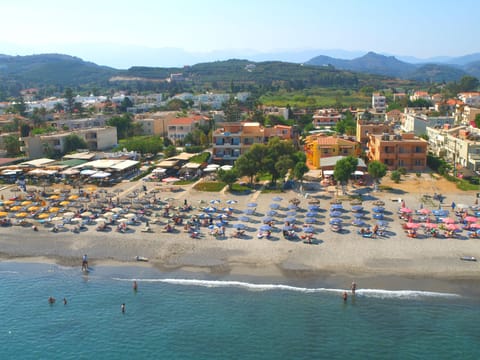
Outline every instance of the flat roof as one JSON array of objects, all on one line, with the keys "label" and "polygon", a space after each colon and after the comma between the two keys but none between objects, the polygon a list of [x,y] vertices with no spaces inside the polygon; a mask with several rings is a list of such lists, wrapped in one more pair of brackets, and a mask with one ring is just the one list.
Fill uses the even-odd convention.
[{"label": "flat roof", "polygon": [[188,160],[198,154],[193,154],[184,152],[180,154],[167,159],[165,160]]},{"label": "flat roof", "polygon": [[179,161],[180,160],[164,160],[157,164],[158,167],[167,168],[171,168],[175,166],[176,166]]},{"label": "flat roof", "polygon": [[95,158],[96,154],[91,152],[81,152],[77,153],[66,155],[62,158],[67,159],[75,159],[88,160],[93,160],[91,159]]},{"label": "flat roof", "polygon": [[20,163],[19,165],[22,166],[26,166],[41,167],[47,164],[51,164],[51,163],[55,162],[55,160],[46,158],[38,158],[40,159],[36,159]]},{"label": "flat roof", "polygon": [[138,162],[140,161],[130,160],[124,160],[120,162],[110,167],[110,168],[114,170],[121,171],[135,166],[140,163]]}]

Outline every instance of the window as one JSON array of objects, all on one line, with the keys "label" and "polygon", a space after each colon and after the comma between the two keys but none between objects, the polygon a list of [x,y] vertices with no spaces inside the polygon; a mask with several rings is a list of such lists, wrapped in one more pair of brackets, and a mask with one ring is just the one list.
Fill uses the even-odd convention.
[{"label": "window", "polygon": [[414,164],[416,166],[424,166],[423,160],[417,159],[415,159]]}]

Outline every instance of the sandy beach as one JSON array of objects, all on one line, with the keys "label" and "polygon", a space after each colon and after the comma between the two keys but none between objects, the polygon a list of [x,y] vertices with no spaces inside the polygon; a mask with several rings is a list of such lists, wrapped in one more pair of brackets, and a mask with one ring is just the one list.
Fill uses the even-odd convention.
[{"label": "sandy beach", "polygon": [[[77,233],[70,231],[74,225],[68,225],[56,234],[41,225],[36,233],[28,226],[0,227],[0,256],[3,261],[51,262],[71,266],[80,266],[82,254],[89,254],[90,266],[114,264],[142,266],[152,266],[164,271],[183,270],[223,276],[252,276],[302,278],[316,278],[339,283],[355,278],[357,282],[382,284],[386,287],[400,287],[415,279],[424,285],[426,279],[431,279],[430,284],[446,281],[479,280],[478,262],[461,261],[459,257],[467,255],[480,258],[479,239],[468,238],[466,231],[460,232],[456,238],[437,238],[425,236],[420,229],[418,238],[407,237],[402,227],[403,220],[399,219],[400,198],[410,208],[414,210],[426,207],[433,209],[438,207],[437,203],[421,200],[422,195],[444,190],[424,179],[414,187],[415,192],[406,192],[400,188],[394,193],[385,191],[369,192],[364,189],[350,189],[350,193],[362,190],[363,221],[372,225],[376,223],[373,210],[376,200],[385,202],[384,220],[387,224],[385,235],[367,239],[357,233],[359,228],[351,224],[354,219],[351,201],[341,195],[325,191],[301,193],[292,190],[281,193],[263,193],[257,191],[247,195],[233,195],[227,192],[215,193],[199,192],[187,186],[180,192],[161,192],[156,196],[171,204],[180,206],[186,201],[195,208],[187,216],[200,213],[203,207],[215,206],[219,214],[224,206],[234,209],[225,228],[225,236],[214,237],[208,227],[200,227],[201,238],[191,238],[181,225],[172,233],[162,232],[165,223],[157,224],[149,220],[152,232],[140,232],[145,223],[129,226],[129,231],[122,233],[114,231],[102,232],[96,231],[96,225],[87,225],[88,230]],[[301,228],[311,203],[318,202],[320,209],[312,226],[314,231],[312,244],[306,243],[299,236],[292,240],[283,238],[282,229],[292,199],[297,199],[296,224]],[[332,232],[329,225],[331,204],[335,199],[340,200],[343,208],[340,216],[344,225],[343,233]],[[269,239],[256,237],[263,220],[274,202],[280,206],[273,216],[275,226]],[[441,207],[450,210],[451,201],[473,205],[476,193],[454,191],[447,195]],[[239,238],[232,236],[236,231],[232,224],[238,224],[249,203],[255,203],[255,215],[248,215],[244,237]],[[139,189],[143,182],[124,184],[123,196]],[[147,257],[149,262],[137,262],[135,256]],[[154,215],[162,211],[157,209],[147,219],[152,220]],[[147,183],[149,192],[155,184]],[[12,196],[4,187],[5,196]],[[235,204],[227,204],[227,200],[234,200]]]}]

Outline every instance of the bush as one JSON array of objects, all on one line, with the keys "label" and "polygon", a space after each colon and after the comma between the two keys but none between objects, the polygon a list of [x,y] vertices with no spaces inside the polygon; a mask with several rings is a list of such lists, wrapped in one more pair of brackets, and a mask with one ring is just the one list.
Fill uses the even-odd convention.
[{"label": "bush", "polygon": [[397,171],[403,176],[405,176],[407,173],[407,169],[404,167],[399,167]]},{"label": "bush", "polygon": [[397,170],[393,171],[392,170],[391,176],[391,180],[395,182],[395,183],[399,183],[401,179],[401,173]]},{"label": "bush", "polygon": [[421,177],[421,173],[419,172],[417,172],[416,175],[419,179]]}]

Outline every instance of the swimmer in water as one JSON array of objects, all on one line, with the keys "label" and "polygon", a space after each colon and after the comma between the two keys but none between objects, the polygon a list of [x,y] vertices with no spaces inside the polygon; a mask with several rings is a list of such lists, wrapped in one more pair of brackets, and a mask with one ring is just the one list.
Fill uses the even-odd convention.
[{"label": "swimmer in water", "polygon": [[48,300],[48,301],[50,304],[54,304],[56,300],[55,299],[55,298],[50,296]]},{"label": "swimmer in water", "polygon": [[67,300],[64,296],[63,301],[64,305],[66,305],[67,304]]},{"label": "swimmer in water", "polygon": [[125,303],[122,303],[121,308],[122,313],[125,313]]},{"label": "swimmer in water", "polygon": [[138,286],[136,281],[134,281],[133,284],[133,290],[136,292],[138,290]]},{"label": "swimmer in water", "polygon": [[344,291],[343,296],[343,301],[346,302],[348,298],[348,295],[346,291]]}]

